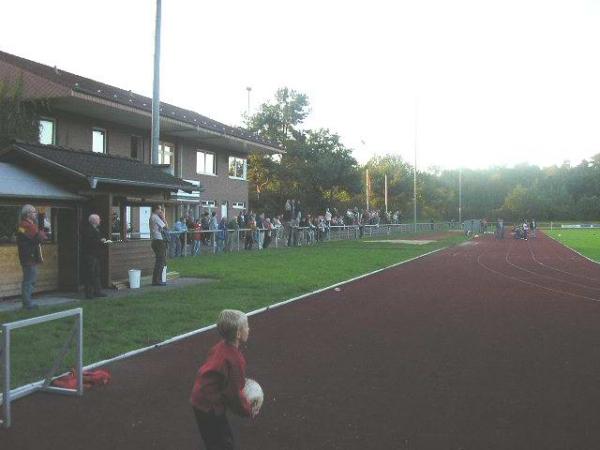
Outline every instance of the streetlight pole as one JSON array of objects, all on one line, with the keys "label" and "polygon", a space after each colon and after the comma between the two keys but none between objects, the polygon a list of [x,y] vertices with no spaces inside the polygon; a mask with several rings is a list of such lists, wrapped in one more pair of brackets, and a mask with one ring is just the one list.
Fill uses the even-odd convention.
[{"label": "streetlight pole", "polygon": [[251,106],[250,97],[252,89],[252,87],[248,86],[246,87],[247,93],[247,114],[248,118],[250,116],[250,112]]},{"label": "streetlight pole", "polygon": [[160,44],[161,22],[161,0],[156,0],[156,17],[155,32],[154,55],[154,75],[153,88],[152,111],[151,151],[151,164],[159,164],[158,153],[160,134],[160,98],[159,94],[160,78]]},{"label": "streetlight pole", "polygon": [[458,216],[458,220],[459,224],[462,224],[462,168],[459,168],[459,197]]},{"label": "streetlight pole", "polygon": [[388,191],[387,178],[387,174],[384,174],[384,191],[385,209],[386,216],[387,218],[388,210]]},{"label": "streetlight pole", "polygon": [[413,182],[413,195],[414,217],[414,228],[415,234],[417,231],[417,148],[418,112],[418,97],[415,101],[415,118],[414,141],[414,159]]}]

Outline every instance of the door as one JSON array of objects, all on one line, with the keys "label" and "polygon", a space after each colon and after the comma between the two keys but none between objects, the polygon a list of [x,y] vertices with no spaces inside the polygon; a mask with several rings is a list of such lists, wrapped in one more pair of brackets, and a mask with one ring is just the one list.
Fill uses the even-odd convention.
[{"label": "door", "polygon": [[139,207],[139,216],[140,238],[146,239],[150,238],[150,234],[149,221],[151,214],[151,207]]}]

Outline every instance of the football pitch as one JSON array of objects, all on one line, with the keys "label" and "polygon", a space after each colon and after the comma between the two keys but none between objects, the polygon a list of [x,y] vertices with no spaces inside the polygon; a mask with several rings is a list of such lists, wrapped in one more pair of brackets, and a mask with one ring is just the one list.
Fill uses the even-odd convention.
[{"label": "football pitch", "polygon": [[596,261],[600,261],[600,229],[555,229],[551,231],[547,230],[545,231],[548,235],[585,256]]}]

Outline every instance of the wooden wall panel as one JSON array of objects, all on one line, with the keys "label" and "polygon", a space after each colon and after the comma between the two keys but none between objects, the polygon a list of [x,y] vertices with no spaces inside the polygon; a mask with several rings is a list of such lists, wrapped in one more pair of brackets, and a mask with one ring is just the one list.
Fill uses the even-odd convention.
[{"label": "wooden wall panel", "polygon": [[[18,250],[16,245],[2,245],[0,248],[0,298],[20,295],[21,291],[22,272],[18,257]],[[58,253],[56,244],[43,244],[44,264],[40,265],[38,271],[38,278],[34,292],[50,291],[58,289]]]},{"label": "wooden wall panel", "polygon": [[151,240],[132,240],[130,241],[120,242],[111,244],[109,249],[110,253],[110,274],[112,282],[119,281],[128,279],[128,270],[133,269],[138,269],[142,270],[142,276],[151,275],[153,270],[155,258],[151,246]]}]

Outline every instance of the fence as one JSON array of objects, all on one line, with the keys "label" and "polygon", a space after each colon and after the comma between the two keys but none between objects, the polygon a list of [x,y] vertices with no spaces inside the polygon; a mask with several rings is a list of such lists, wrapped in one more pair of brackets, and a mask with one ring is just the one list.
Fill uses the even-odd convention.
[{"label": "fence", "polygon": [[424,223],[410,224],[347,225],[321,228],[315,227],[282,226],[269,231],[263,228],[252,229],[184,231],[186,232],[169,231],[170,238],[168,256],[171,258],[183,256],[198,256],[217,253],[256,249],[261,250],[269,248],[294,247],[315,245],[321,242],[344,240],[354,240],[366,237],[388,236],[402,234],[449,231],[462,229],[460,224],[452,222]]}]

